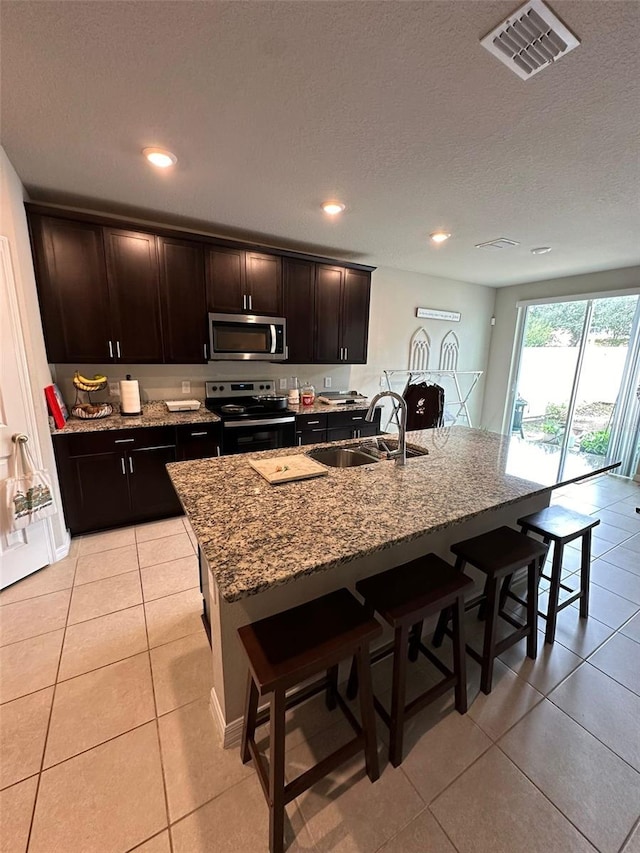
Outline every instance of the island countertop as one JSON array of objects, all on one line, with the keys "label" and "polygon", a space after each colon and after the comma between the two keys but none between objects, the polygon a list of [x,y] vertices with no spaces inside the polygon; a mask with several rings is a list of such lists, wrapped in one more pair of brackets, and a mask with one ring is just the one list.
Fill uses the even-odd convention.
[{"label": "island countertop", "polygon": [[[540,463],[550,456],[542,449],[521,445],[520,440],[462,426],[445,429],[407,433],[408,443],[428,449],[430,455],[409,459],[403,468],[388,460],[353,468],[328,468],[328,476],[272,486],[250,467],[246,455],[168,464],[167,469],[224,600],[232,602],[419,537],[605,469],[588,470],[560,481]],[[304,453],[310,449],[297,447],[251,455],[258,458]]]}]

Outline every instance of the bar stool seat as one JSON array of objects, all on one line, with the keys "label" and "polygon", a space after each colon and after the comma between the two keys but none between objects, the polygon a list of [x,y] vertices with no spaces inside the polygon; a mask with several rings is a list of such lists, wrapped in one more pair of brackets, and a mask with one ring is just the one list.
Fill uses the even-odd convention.
[{"label": "bar stool seat", "polygon": [[[560,505],[554,505],[519,519],[518,523],[524,533],[534,533],[542,537],[544,544],[554,543],[551,576],[543,575],[544,560],[539,563],[539,576],[550,581],[547,612],[539,611],[539,615],[546,619],[545,643],[554,643],[558,613],[578,599],[580,600],[580,618],[588,618],[591,551],[591,536],[593,528],[600,524],[599,519],[581,514]],[[565,544],[582,537],[581,552],[580,587],[578,591],[574,592],[573,588],[561,583],[562,564]],[[510,597],[522,604],[527,603],[510,590],[512,576],[507,576],[504,581],[500,604],[504,605],[506,598]],[[559,600],[560,589],[574,593],[560,604]]]},{"label": "bar stool seat", "polygon": [[[243,764],[252,758],[269,807],[269,843],[271,853],[283,853],[285,805],[358,752],[364,752],[367,774],[373,783],[379,776],[374,707],[372,697],[369,643],[382,634],[382,627],[347,589],[341,589],[318,599],[239,628],[238,634],[248,658],[249,670],[241,750]],[[324,689],[329,708],[340,706],[357,736],[318,764],[284,785],[285,711]],[[337,690],[339,661],[352,657],[356,659],[362,688],[360,698],[361,726]],[[255,729],[268,719],[270,723],[270,760],[268,765],[256,746]],[[325,676],[287,698],[287,690],[325,671]],[[258,713],[258,700],[266,694],[271,694],[269,710]]]},{"label": "bar stool seat", "polygon": [[[362,596],[370,613],[378,613],[394,630],[394,641],[373,653],[371,660],[373,664],[393,653],[393,674],[391,715],[374,695],[373,701],[377,711],[390,730],[389,760],[396,768],[403,759],[403,734],[405,721],[454,686],[456,709],[463,714],[467,709],[464,628],[463,623],[464,593],[473,586],[473,581],[434,554],[429,554],[401,566],[357,582],[356,589]],[[446,608],[453,607],[454,663],[452,672],[421,641],[423,619]],[[406,705],[406,687],[407,659],[416,660],[420,652],[442,672],[445,678]],[[355,671],[352,667],[348,695],[354,697]]]},{"label": "bar stool seat", "polygon": [[[547,545],[540,543],[509,527],[503,526],[488,532],[452,545],[451,550],[456,556],[456,569],[461,572],[468,563],[487,575],[484,592],[466,603],[465,611],[481,606],[487,610],[482,654],[478,654],[472,647],[466,646],[467,653],[481,665],[481,690],[486,694],[491,693],[494,659],[525,636],[527,640],[527,656],[533,659],[537,656],[538,565],[547,555]],[[502,579],[527,566],[528,589],[527,618],[524,624],[517,620],[500,606],[500,586]],[[436,647],[441,644],[447,629],[450,612],[445,610],[441,615],[432,641]],[[497,641],[497,621],[499,616],[517,629],[504,639]]]}]

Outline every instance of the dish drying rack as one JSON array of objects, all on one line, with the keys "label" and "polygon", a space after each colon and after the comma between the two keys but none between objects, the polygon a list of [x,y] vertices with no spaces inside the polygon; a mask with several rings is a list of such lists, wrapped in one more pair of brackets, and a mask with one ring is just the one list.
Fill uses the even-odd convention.
[{"label": "dish drying rack", "polygon": [[[383,377],[380,384],[386,384],[386,390],[395,391],[403,396],[409,385],[420,381],[434,382],[439,379],[447,379],[451,381],[456,393],[456,399],[450,400],[445,399],[444,406],[446,411],[449,407],[457,407],[455,414],[449,413],[456,425],[460,419],[464,418],[464,425],[472,427],[468,406],[469,399],[484,371],[464,371],[440,369],[411,370],[407,369],[389,369],[383,371]],[[399,429],[398,405],[392,399],[392,412],[387,422],[385,429],[393,422]],[[403,386],[399,388],[399,380]],[[466,389],[463,394],[462,387]]]}]

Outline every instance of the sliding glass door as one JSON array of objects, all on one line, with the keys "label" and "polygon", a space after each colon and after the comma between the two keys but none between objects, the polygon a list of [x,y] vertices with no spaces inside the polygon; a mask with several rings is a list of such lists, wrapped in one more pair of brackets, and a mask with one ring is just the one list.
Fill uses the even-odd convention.
[{"label": "sliding glass door", "polygon": [[635,394],[640,366],[640,313],[638,295],[528,305],[526,309],[520,342],[518,375],[510,429],[524,441],[542,446],[547,451],[549,466],[561,475],[577,476],[595,468],[605,459],[623,460],[622,473],[634,473],[633,460],[637,452],[638,432],[638,404]]}]

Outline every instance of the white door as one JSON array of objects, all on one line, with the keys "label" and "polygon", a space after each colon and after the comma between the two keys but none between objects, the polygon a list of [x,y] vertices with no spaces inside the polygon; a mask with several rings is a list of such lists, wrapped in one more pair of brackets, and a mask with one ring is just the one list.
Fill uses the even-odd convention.
[{"label": "white door", "polygon": [[0,236],[0,501],[0,589],[5,587],[43,567],[49,563],[48,526],[46,519],[15,533],[9,533],[7,520],[4,481],[9,476],[13,449],[12,435],[23,433],[28,436],[32,455],[39,463],[40,455],[37,445],[35,415],[29,389],[28,372],[20,321],[9,243],[6,237]]}]

